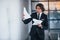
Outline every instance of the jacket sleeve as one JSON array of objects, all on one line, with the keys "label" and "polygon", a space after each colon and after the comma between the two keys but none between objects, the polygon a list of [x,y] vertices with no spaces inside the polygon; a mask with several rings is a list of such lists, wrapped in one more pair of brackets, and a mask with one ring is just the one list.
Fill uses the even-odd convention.
[{"label": "jacket sleeve", "polygon": [[33,18],[28,18],[30,19],[22,20],[24,23],[24,24],[28,24],[32,19]]},{"label": "jacket sleeve", "polygon": [[48,21],[47,16],[46,14],[43,22],[42,21],[43,29],[47,30],[48,28]]},{"label": "jacket sleeve", "polygon": [[32,13],[31,16],[30,14],[31,18],[25,20],[21,20],[25,23],[23,24],[28,24],[31,20],[32,22]]}]

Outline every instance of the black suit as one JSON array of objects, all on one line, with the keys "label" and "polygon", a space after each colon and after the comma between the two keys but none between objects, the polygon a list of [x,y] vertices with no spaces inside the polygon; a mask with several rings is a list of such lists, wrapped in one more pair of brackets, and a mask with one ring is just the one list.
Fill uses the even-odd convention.
[{"label": "black suit", "polygon": [[[43,13],[42,12],[40,19],[41,21],[43,18],[43,22],[41,23],[43,27],[44,28],[41,28],[36,25],[32,25],[31,31],[30,30],[31,40],[44,40],[44,30],[49,28],[48,27],[47,15],[46,15]],[[32,18],[30,18],[23,21],[26,25],[28,23],[32,20],[32,24],[34,23],[32,19],[33,19],[34,18],[35,19],[39,19],[37,17],[37,13],[32,13],[31,16]]]}]

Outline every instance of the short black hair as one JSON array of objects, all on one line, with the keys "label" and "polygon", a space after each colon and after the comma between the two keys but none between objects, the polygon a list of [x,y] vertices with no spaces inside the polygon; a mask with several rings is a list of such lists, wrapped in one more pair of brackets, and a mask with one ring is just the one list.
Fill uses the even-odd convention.
[{"label": "short black hair", "polygon": [[38,5],[41,9],[43,13],[45,10],[44,5],[42,3],[38,3],[36,6],[36,10]]}]

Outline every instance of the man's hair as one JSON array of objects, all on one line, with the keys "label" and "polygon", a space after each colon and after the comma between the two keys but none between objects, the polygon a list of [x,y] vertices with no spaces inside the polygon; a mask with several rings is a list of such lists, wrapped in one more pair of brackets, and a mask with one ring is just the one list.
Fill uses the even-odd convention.
[{"label": "man's hair", "polygon": [[44,10],[45,11],[44,5],[40,3],[39,2],[36,6],[36,10],[38,5],[41,9],[43,13]]}]

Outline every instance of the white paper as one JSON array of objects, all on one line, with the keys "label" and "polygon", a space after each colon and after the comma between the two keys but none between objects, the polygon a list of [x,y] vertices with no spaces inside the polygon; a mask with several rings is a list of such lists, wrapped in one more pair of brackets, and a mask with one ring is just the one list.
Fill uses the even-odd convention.
[{"label": "white paper", "polygon": [[28,13],[25,7],[24,8],[24,12],[23,10],[24,16],[24,20],[32,17],[28,14]]},{"label": "white paper", "polygon": [[44,21],[41,20],[33,19],[34,23],[31,25],[37,25],[42,23]]}]

